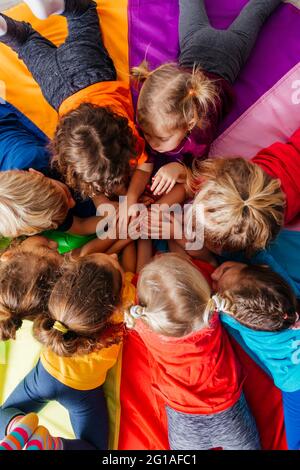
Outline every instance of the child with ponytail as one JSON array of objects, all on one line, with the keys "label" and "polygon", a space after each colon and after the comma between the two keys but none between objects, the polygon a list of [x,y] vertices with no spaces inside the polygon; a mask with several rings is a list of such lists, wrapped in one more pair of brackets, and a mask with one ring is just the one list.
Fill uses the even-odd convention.
[{"label": "child with ponytail", "polygon": [[244,250],[250,255],[259,250],[265,249],[271,240],[275,239],[283,225],[291,222],[300,213],[300,128],[285,143],[277,142],[264,149],[260,150],[256,156],[249,161],[239,157],[209,159],[195,163],[189,186],[195,196],[193,204],[195,212],[199,206],[204,214],[204,224],[205,246],[215,253],[240,251]]},{"label": "child with ponytail", "polygon": [[[99,254],[95,253],[74,260],[66,259],[61,269],[60,276],[51,290],[47,307],[35,313],[33,328],[34,337],[43,345],[40,360],[34,369],[27,375],[7,399],[0,409],[0,436],[3,440],[0,444],[0,449],[16,450],[24,447],[29,450],[105,450],[108,445],[108,419],[106,405],[102,387],[109,369],[116,363],[123,335],[122,316],[119,309],[123,301],[132,303],[135,295],[135,289],[130,281],[133,275],[123,273],[115,255]],[[72,440],[51,436],[46,428],[38,425],[37,413],[51,400],[56,400],[68,410],[76,439]]]},{"label": "child with ponytail", "polygon": [[182,162],[189,165],[192,157],[198,158],[207,155],[209,146],[214,138],[220,121],[229,108],[233,97],[231,86],[235,81],[252,50],[263,24],[281,2],[281,0],[250,0],[239,15],[227,30],[217,30],[211,26],[205,8],[204,0],[180,0],[180,16],[179,25],[180,47],[179,65],[173,64],[165,64],[150,72],[145,62],[139,67],[133,68],[133,75],[139,80],[144,82],[140,92],[137,108],[138,123],[148,144],[152,149],[152,162],[156,165],[152,189],[158,195],[171,191],[176,182],[181,182],[186,175]]},{"label": "child with ponytail", "polygon": [[17,331],[21,328],[24,319],[32,320],[38,315],[46,311],[51,288],[59,276],[62,259],[57,252],[56,242],[47,239],[43,237],[35,236],[23,241],[19,246],[7,250],[0,259],[0,341],[5,341],[11,339],[15,339]]},{"label": "child with ponytail", "polygon": [[266,266],[250,265],[234,262],[225,262],[215,270],[212,276],[214,288],[218,293],[215,297],[221,317],[223,323],[232,335],[248,353],[273,379],[276,386],[282,391],[286,434],[289,449],[294,450],[300,449],[300,351],[300,337],[299,304],[293,291],[287,282],[279,275]]},{"label": "child with ponytail", "polygon": [[175,254],[165,254],[157,257],[141,271],[137,288],[138,304],[130,308],[125,314],[125,320],[128,327],[135,329],[144,342],[149,352],[153,392],[162,397],[165,403],[168,425],[169,442],[171,449],[182,450],[209,449],[219,447],[226,449],[259,449],[260,445],[256,427],[242,392],[243,378],[228,337],[219,320],[210,284],[210,277],[214,268],[207,263],[200,263],[201,270],[196,268],[189,260]]}]

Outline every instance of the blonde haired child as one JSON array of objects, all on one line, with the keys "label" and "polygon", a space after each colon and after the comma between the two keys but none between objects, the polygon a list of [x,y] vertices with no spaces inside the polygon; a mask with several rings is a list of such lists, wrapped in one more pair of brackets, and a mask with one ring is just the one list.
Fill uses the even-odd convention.
[{"label": "blonde haired child", "polygon": [[134,305],[124,316],[129,328],[134,328],[143,340],[148,350],[154,392],[164,399],[168,421],[169,442],[171,449],[185,450],[221,447],[225,449],[259,449],[260,445],[255,423],[251,415],[242,392],[242,377],[228,337],[215,312],[216,307],[208,281],[214,268],[203,262],[201,272],[188,260],[174,254],[166,254],[157,257],[141,271],[137,287],[138,305]]},{"label": "blonde haired child", "polygon": [[232,98],[231,87],[252,50],[264,22],[281,2],[280,0],[250,0],[227,30],[217,30],[211,26],[206,12],[204,0],[180,0],[180,18],[179,22],[180,50],[179,64],[165,64],[150,72],[144,65],[133,69],[134,75],[141,80],[145,80],[140,92],[137,109],[137,120],[152,150],[152,162],[157,161],[152,189],[155,194],[161,194],[171,189],[184,175],[181,163],[190,164],[190,157],[198,158],[207,155],[209,146],[214,138],[220,121],[229,108]]},{"label": "blonde haired child", "polygon": [[54,229],[58,229],[63,232],[69,232],[80,235],[86,235],[95,233],[97,225],[101,219],[100,217],[92,217],[82,218],[75,216],[73,210],[75,202],[68,187],[63,183],[52,178],[48,178],[41,173],[34,170],[27,171],[11,170],[0,173],[0,233],[2,237],[14,238],[23,235],[31,236],[46,230]]},{"label": "blonde haired child", "polygon": [[300,213],[300,175],[299,171],[300,141],[300,130],[298,129],[285,143],[277,142],[259,152],[250,162],[241,158],[211,159],[195,164],[191,185],[195,196],[193,205],[195,212],[200,206],[204,211],[204,219],[205,245],[213,252],[246,250],[250,254],[257,250],[264,249],[270,241],[276,237],[284,223],[290,223]]}]

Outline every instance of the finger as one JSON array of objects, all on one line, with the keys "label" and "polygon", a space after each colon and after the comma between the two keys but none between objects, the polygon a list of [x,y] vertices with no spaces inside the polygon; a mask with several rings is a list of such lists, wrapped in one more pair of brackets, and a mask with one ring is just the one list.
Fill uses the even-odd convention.
[{"label": "finger", "polygon": [[151,189],[152,192],[154,192],[157,186],[158,186],[162,179],[162,176],[161,175],[157,175],[153,181],[150,189]]},{"label": "finger", "polygon": [[170,185],[166,192],[166,194],[169,194],[172,190],[174,187],[176,183],[176,182],[177,181],[173,180]]},{"label": "finger", "polygon": [[166,178],[162,178],[159,183],[156,187],[157,188],[153,191],[154,195],[158,195],[162,188],[163,188],[167,181]]},{"label": "finger", "polygon": [[158,195],[160,195],[164,194],[171,184],[172,182],[173,181],[168,179],[165,183],[161,190],[159,191]]}]

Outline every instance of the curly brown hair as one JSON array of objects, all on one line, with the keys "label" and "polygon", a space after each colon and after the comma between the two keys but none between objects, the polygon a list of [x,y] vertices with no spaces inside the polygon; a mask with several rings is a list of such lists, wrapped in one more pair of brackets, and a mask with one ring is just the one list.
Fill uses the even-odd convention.
[{"label": "curly brown hair", "polygon": [[92,197],[100,193],[104,193],[109,196],[114,195],[117,187],[122,186],[128,186],[131,170],[130,160],[137,159],[136,140],[126,118],[114,113],[109,107],[101,107],[87,103],[83,103],[76,109],[61,118],[51,145],[51,151],[53,155],[52,163],[65,179],[65,183],[84,197]]},{"label": "curly brown hair", "polygon": [[[114,323],[112,316],[121,302],[122,280],[121,273],[114,268],[96,263],[90,256],[76,260],[69,259],[64,266],[62,275],[53,288],[48,305],[48,311],[40,315],[35,319],[33,327],[34,336],[40,343],[49,348],[57,355],[68,357],[75,355],[89,354],[94,351],[119,343],[122,339],[123,323]],[[65,335],[53,328],[55,321],[62,323],[68,330]]]}]

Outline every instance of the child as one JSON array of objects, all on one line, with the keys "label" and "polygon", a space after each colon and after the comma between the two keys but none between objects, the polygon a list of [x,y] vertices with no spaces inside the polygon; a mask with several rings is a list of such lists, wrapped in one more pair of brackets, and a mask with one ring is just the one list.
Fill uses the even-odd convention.
[{"label": "child", "polygon": [[210,25],[203,0],[180,0],[180,22],[179,26],[180,48],[179,66],[166,63],[150,73],[144,65],[133,70],[135,76],[145,81],[140,92],[137,110],[137,119],[145,138],[153,150],[153,161],[158,160],[152,188],[155,194],[162,194],[183,178],[183,168],[179,162],[189,163],[191,157],[201,158],[208,153],[209,146],[215,136],[219,122],[227,111],[232,100],[231,86],[235,81],[251,52],[261,28],[269,16],[281,2],[281,0],[250,0],[238,17],[227,30],[217,30]]},{"label": "child", "polygon": [[[119,351],[119,344],[122,339],[122,316],[117,312],[123,298],[123,302],[133,302],[135,289],[130,282],[131,275],[125,275],[115,257],[102,254],[94,254],[75,260],[65,261],[60,277],[52,289],[48,304],[48,308],[36,315],[33,326],[34,337],[44,346],[39,363],[24,379],[11,394],[0,409],[0,429],[3,437],[8,434],[1,446],[9,447],[11,442],[10,435],[25,415],[32,412],[37,413],[51,400],[56,400],[68,409],[76,440],[53,438],[45,428],[39,426],[31,432],[31,438],[27,439],[27,449],[84,450],[107,449],[108,425],[107,411],[102,388],[107,372],[116,362]],[[15,436],[14,444],[20,449],[25,445],[24,440]],[[36,246],[31,246],[32,253],[36,253]]]},{"label": "child", "polygon": [[58,111],[60,118],[53,145],[57,167],[69,186],[83,195],[92,197],[103,192],[110,196],[115,194],[120,187],[127,186],[131,172],[136,168],[128,193],[131,203],[135,203],[142,192],[150,176],[143,140],[139,136],[134,126],[132,106],[129,85],[116,79],[116,69],[103,43],[99,26],[99,20],[95,2],[88,0],[26,0],[27,4],[38,17],[45,18],[52,14],[63,14],[68,20],[69,34],[64,44],[58,48],[50,41],[43,37],[28,24],[16,21],[2,14],[0,18],[0,40],[14,50],[27,66],[40,86],[45,97],[52,106]]},{"label": "child", "polygon": [[248,353],[273,379],[277,388],[282,389],[286,432],[289,449],[300,449],[300,419],[299,410],[300,388],[300,349],[300,332],[299,311],[295,294],[283,278],[266,266],[249,266],[245,264],[233,262],[224,262],[212,275],[215,289],[218,293],[217,302],[222,321],[226,327],[234,337]]},{"label": "child", "polygon": [[[18,247],[7,250],[0,258],[0,338],[1,342],[10,339],[15,339],[17,330],[21,327],[24,319],[34,319],[37,315],[46,310],[51,287],[58,278],[62,259],[58,254],[56,243],[39,236],[29,238],[23,242]],[[35,247],[34,252],[31,251],[33,246]]]},{"label": "child", "polygon": [[276,237],[284,222],[289,223],[300,213],[300,176],[299,172],[300,140],[300,128],[292,136],[286,144],[278,142],[261,151],[249,162],[241,158],[211,159],[197,163],[193,177],[192,186],[196,196],[194,200],[194,210],[199,205],[203,207],[204,213],[205,244],[213,252],[246,250],[250,253],[265,248],[269,242]]},{"label": "child", "polygon": [[57,229],[63,232],[68,232],[80,235],[87,235],[96,233],[97,224],[101,221],[101,217],[92,216],[94,217],[81,218],[74,215],[75,209],[75,202],[68,187],[63,183],[33,170],[25,171],[12,170],[10,171],[0,172],[0,232],[1,236],[14,238],[23,235],[31,236],[46,230]]},{"label": "child", "polygon": [[131,308],[124,316],[129,328],[135,328],[149,351],[149,357],[154,393],[164,398],[168,420],[169,441],[171,449],[182,450],[206,449],[220,447],[227,449],[260,449],[259,440],[255,424],[242,393],[242,378],[228,337],[222,328],[215,312],[215,307],[208,281],[213,268],[206,263],[202,264],[203,272],[198,271],[188,260],[174,254],[166,254],[157,257],[141,271],[138,284],[138,305]]}]

